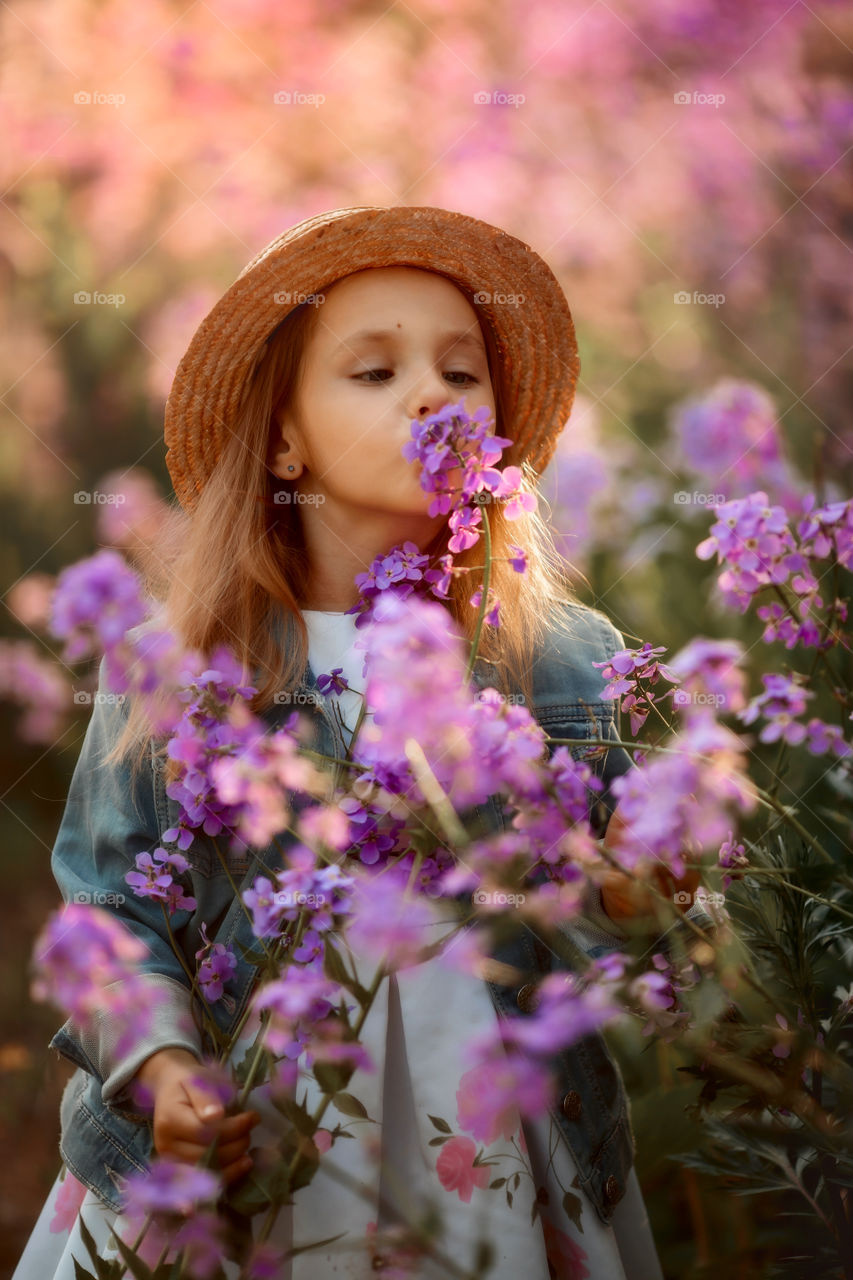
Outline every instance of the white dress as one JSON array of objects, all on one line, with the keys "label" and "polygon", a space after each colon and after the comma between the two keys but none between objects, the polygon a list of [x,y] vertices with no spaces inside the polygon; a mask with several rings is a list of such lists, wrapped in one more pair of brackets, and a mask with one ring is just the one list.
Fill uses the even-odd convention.
[{"label": "white dress", "polygon": [[[283,1259],[275,1274],[282,1280],[366,1279],[382,1271],[375,1258],[377,1235],[396,1219],[422,1220],[431,1205],[440,1214],[442,1247],[457,1269],[473,1268],[478,1240],[489,1240],[495,1260],[487,1274],[495,1280],[550,1280],[663,1280],[642,1194],[633,1168],[609,1226],[603,1223],[582,1190],[572,1186],[577,1168],[551,1117],[515,1123],[509,1140],[501,1135],[487,1145],[462,1130],[456,1097],[467,1066],[461,1052],[469,1038],[493,1025],[496,1014],[484,980],[449,969],[439,958],[397,972],[383,983],[364,1024],[361,1039],[378,1069],[356,1071],[346,1089],[364,1105],[368,1119],[354,1119],[329,1106],[321,1122],[324,1130],[346,1127],[352,1138],[337,1138],[323,1157],[312,1182],[296,1192],[294,1205],[281,1210],[269,1240],[283,1251],[339,1236],[334,1242]],[[80,1238],[78,1213],[83,1217],[104,1259],[118,1256],[111,1242],[111,1227],[124,1236],[127,1225],[62,1168],[11,1280],[75,1280],[74,1256],[85,1266],[88,1254]],[[309,660],[316,675],[340,666],[353,690],[362,689],[362,656],[352,615],[304,610],[310,638]],[[278,1114],[256,1090],[250,1103],[263,1117],[253,1133],[253,1147],[273,1138]],[[385,1247],[390,1273],[434,1280],[451,1274],[441,1263],[423,1258],[410,1273],[396,1271]],[[296,1092],[312,1112],[321,1095],[311,1073],[303,1072]],[[354,727],[362,697],[346,692],[338,701],[345,729]],[[366,985],[374,973],[366,957],[352,956],[361,982]],[[231,1056],[239,1062],[253,1035],[248,1026]],[[548,1198],[531,1223],[531,1210],[539,1188],[544,1188]],[[574,1197],[571,1218],[562,1206],[566,1191]],[[449,1130],[453,1136],[441,1146],[429,1143]],[[226,1275],[237,1280],[238,1267],[227,1262]],[[480,1150],[490,1166],[471,1165]],[[363,1194],[353,1194],[353,1179]]]}]

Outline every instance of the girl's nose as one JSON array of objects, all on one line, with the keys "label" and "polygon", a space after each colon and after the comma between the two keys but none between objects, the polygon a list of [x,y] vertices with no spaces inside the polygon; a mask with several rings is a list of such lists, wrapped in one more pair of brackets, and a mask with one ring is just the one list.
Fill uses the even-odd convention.
[{"label": "girl's nose", "polygon": [[433,374],[420,381],[419,386],[415,388],[409,401],[409,407],[414,409],[410,414],[411,419],[421,419],[430,414],[438,412],[442,407],[450,401],[449,389],[438,377]]}]

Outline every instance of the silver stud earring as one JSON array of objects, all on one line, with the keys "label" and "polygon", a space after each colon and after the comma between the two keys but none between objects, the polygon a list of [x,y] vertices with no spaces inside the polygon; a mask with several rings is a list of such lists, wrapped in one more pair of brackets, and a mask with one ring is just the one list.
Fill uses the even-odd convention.
[{"label": "silver stud earring", "polygon": [[288,465],[288,471],[292,472],[293,471],[295,470],[295,466],[293,464],[289,464],[291,465]]}]

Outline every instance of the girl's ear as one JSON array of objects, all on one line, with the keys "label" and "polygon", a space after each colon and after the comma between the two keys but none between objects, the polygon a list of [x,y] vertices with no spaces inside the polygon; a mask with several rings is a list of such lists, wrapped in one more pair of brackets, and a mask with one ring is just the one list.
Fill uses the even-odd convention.
[{"label": "girl's ear", "polygon": [[273,474],[282,479],[295,479],[302,474],[303,464],[295,444],[295,434],[292,429],[292,425],[286,415],[282,415],[274,424],[271,441],[268,465]]}]

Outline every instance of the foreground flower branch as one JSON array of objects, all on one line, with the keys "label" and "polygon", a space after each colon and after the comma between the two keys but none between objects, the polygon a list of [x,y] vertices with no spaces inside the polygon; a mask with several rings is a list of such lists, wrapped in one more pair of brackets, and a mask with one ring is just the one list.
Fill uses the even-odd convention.
[{"label": "foreground flower branch", "polygon": [[[772,925],[759,927],[760,905],[776,895],[789,912],[821,910],[819,937],[834,945],[849,905],[850,875],[788,805],[749,776],[755,742],[721,723],[722,715],[767,722],[758,739],[832,756],[849,780],[848,721],[800,720],[812,689],[785,674],[748,702],[743,648],[736,642],[698,639],[664,665],[662,646],[624,650],[600,664],[606,697],[619,699],[634,732],[654,723],[673,736],[628,744],[639,765],[611,784],[619,816],[603,845],[593,838],[588,816],[602,784],[591,765],[545,734],[526,708],[470,685],[482,629],[500,625],[500,602],[490,594],[489,502],[503,501],[508,519],[535,504],[516,469],[492,466],[508,442],[489,435],[484,415],[467,416],[461,403],[414,426],[410,452],[453,531],[449,553],[436,568],[409,542],[376,561],[361,579],[357,622],[368,638],[364,694],[374,716],[360,720],[343,762],[305,748],[299,712],[274,732],[248,709],[254,689],[227,650],[206,659],[185,653],[149,613],[132,572],[109,551],[66,571],[57,593],[53,623],[71,661],[104,653],[106,681],[114,695],[149,699],[177,774],[167,790],[181,817],[125,878],[129,891],[160,906],[169,935],[195,903],[186,891],[188,856],[208,841],[229,877],[232,858],[247,857],[258,867],[252,887],[237,895],[252,930],[257,989],[233,1036],[223,1037],[214,1014],[238,956],[204,932],[187,978],[223,1074],[223,1100],[239,1112],[261,1088],[273,1098],[285,1125],[277,1157],[225,1192],[209,1160],[197,1170],[155,1158],[151,1173],[125,1188],[133,1236],[117,1245],[132,1275],[220,1277],[223,1258],[236,1258],[246,1280],[275,1272],[276,1256],[268,1243],[278,1212],[333,1159],[343,1131],[322,1126],[330,1105],[356,1121],[367,1113],[348,1087],[357,1070],[373,1067],[358,1037],[387,975],[466,942],[458,960],[474,973],[502,916],[523,918],[559,949],[562,927],[581,914],[586,886],[610,873],[641,885],[653,904],[653,921],[625,922],[627,946],[541,983],[538,1007],[523,1018],[505,1020],[469,1047],[472,1079],[460,1134],[442,1117],[436,1136],[438,1169],[462,1194],[490,1177],[483,1139],[497,1137],[496,1119],[517,1106],[522,1115],[544,1114],[551,1094],[547,1057],[591,1029],[640,1019],[646,1033],[683,1047],[693,1073],[718,1093],[744,1087],[766,1151],[769,1127],[788,1115],[809,1129],[823,1183],[810,1191],[800,1175],[790,1180],[817,1209],[831,1248],[841,1251],[847,1229],[844,1171],[850,1158],[833,1120],[846,1098],[849,999],[826,1011],[800,1006],[795,1033],[746,945],[774,946]],[[712,535],[698,550],[726,561],[720,584],[740,609],[767,587],[785,602],[762,617],[766,641],[816,647],[825,676],[837,682],[846,605],[838,592],[825,615],[817,589],[821,559],[850,569],[852,504],[807,505],[795,537],[780,512],[755,495],[718,509]],[[40,998],[51,997],[83,1021],[119,973],[131,994],[137,955],[115,916],[92,907],[69,907],[50,921],[37,947]],[[485,564],[471,603],[479,609],[475,641],[467,647],[442,606],[457,553],[482,538]],[[676,886],[697,857],[711,879],[744,891],[743,907],[716,891],[702,893],[712,930],[682,918],[680,891],[662,893],[649,879]],[[419,941],[436,905],[455,904],[459,921],[425,952]],[[498,835],[483,832],[474,815],[494,795],[499,797],[509,824]],[[768,809],[803,845],[787,842],[784,864],[760,818]],[[441,1254],[441,1241],[409,1227],[410,1255]],[[301,1061],[320,1091],[312,1112],[297,1097]],[[366,982],[346,964],[344,942],[374,961]],[[128,1040],[146,1035],[118,994],[113,1012],[127,1021]],[[347,687],[338,668],[317,681],[324,693]],[[669,945],[644,959],[651,927],[666,935]],[[234,1050],[252,1024],[255,1041],[239,1063]],[[837,876],[810,882],[816,856]],[[844,686],[830,683],[841,714],[850,706]],[[487,1185],[509,1198],[512,1179],[497,1177]],[[584,748],[614,746],[614,739],[590,738]]]}]

